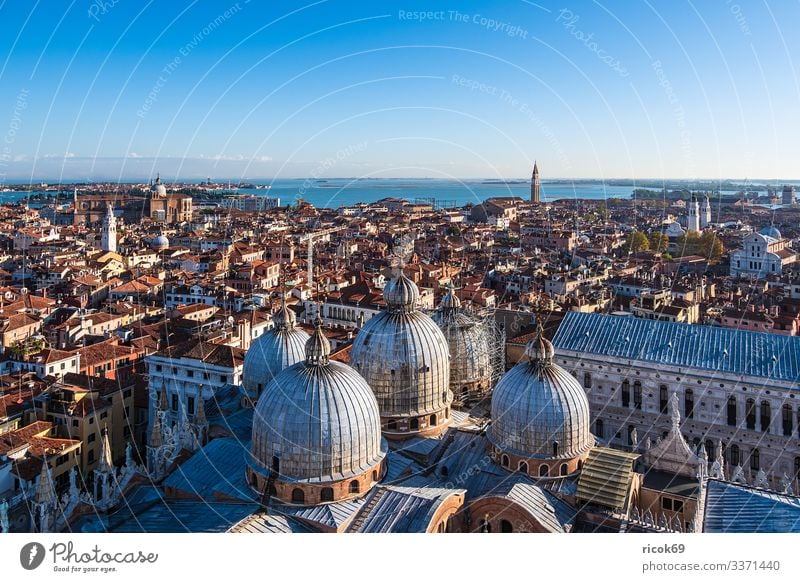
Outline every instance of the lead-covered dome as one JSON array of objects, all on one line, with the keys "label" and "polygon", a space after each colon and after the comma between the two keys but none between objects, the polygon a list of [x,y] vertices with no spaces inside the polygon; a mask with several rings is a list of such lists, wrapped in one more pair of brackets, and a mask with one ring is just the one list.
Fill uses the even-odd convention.
[{"label": "lead-covered dome", "polygon": [[351,349],[350,362],[371,387],[379,404],[385,436],[392,438],[402,438],[406,436],[439,434],[449,422],[452,395],[449,388],[450,367],[447,341],[443,333],[430,317],[416,308],[420,290],[401,272],[383,288],[387,309],[370,319],[358,333]]},{"label": "lead-covered dome", "polygon": [[270,382],[281,372],[286,368],[304,360],[306,343],[309,339],[309,335],[304,331],[296,327],[296,315],[283,302],[281,307],[273,316],[274,327],[257,338],[250,347],[246,354],[243,367],[242,382],[243,389],[249,398],[255,401]]},{"label": "lead-covered dome", "polygon": [[[517,459],[574,460],[588,452],[594,445],[594,439],[590,432],[590,416],[588,399],[582,387],[571,374],[553,362],[554,349],[552,343],[544,337],[541,328],[526,349],[526,360],[519,363],[502,377],[494,389],[491,408],[492,423],[487,436],[498,453],[502,453],[504,465],[510,456]],[[569,467],[570,472],[575,468]]]},{"label": "lead-covered dome", "polygon": [[308,504],[338,500],[363,494],[382,476],[382,463],[387,449],[381,437],[379,408],[370,387],[354,369],[343,363],[330,360],[330,345],[318,322],[316,330],[306,344],[306,360],[284,370],[269,384],[259,399],[253,419],[252,439],[251,480],[264,487],[271,471],[276,489],[271,493],[288,502]]},{"label": "lead-covered dome", "polygon": [[473,400],[478,400],[486,395],[491,387],[492,367],[490,343],[492,339],[486,326],[461,309],[461,303],[452,287],[443,297],[436,312],[431,316],[441,329],[447,341],[450,357],[450,387],[455,399],[461,403]]},{"label": "lead-covered dome", "polygon": [[774,226],[768,226],[761,229],[759,233],[765,236],[772,238],[776,240],[782,240],[782,235],[779,229]]},{"label": "lead-covered dome", "polygon": [[157,250],[161,250],[168,249],[170,245],[169,239],[162,233],[151,240],[151,248]]}]

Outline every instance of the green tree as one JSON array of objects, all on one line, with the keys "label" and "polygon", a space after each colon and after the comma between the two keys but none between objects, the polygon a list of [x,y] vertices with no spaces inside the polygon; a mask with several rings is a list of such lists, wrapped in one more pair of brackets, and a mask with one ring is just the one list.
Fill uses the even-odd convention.
[{"label": "green tree", "polygon": [[707,230],[700,235],[698,242],[698,249],[697,254],[699,254],[711,261],[718,261],[722,256],[725,250],[722,243],[713,231]]},{"label": "green tree", "polygon": [[648,238],[645,234],[637,230],[635,230],[629,234],[627,241],[629,252],[634,253],[649,249],[650,245]]},{"label": "green tree", "polygon": [[667,250],[669,241],[668,237],[663,233],[659,231],[656,231],[650,234],[649,240],[650,248],[651,249],[656,252],[664,252]]}]

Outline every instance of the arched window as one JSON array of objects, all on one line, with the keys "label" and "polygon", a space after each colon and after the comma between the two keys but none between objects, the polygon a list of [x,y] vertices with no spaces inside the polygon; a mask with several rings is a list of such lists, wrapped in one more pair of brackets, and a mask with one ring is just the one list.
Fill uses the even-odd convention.
[{"label": "arched window", "polygon": [[429,424],[431,426],[436,426],[437,422],[437,416],[436,414],[432,414],[430,415]]},{"label": "arched window", "polygon": [[770,429],[771,409],[770,402],[766,400],[762,400],[761,405],[761,415],[761,430],[766,432]]},{"label": "arched window", "polygon": [[272,469],[275,473],[279,473],[280,465],[280,461],[278,456],[273,456],[272,459]]},{"label": "arched window", "polygon": [[513,527],[511,523],[507,520],[503,519],[502,521],[501,519],[501,533],[512,533],[513,531]]},{"label": "arched window", "polygon": [[553,457],[557,457],[559,453],[559,443],[556,441],[552,443],[552,455]]},{"label": "arched window", "polygon": [[546,464],[541,464],[539,468],[539,476],[541,477],[545,477],[549,476],[549,466]]},{"label": "arched window", "polygon": [[560,467],[560,474],[561,476],[565,476],[568,475],[568,467],[567,463],[562,463]]},{"label": "arched window", "polygon": [[792,436],[794,430],[793,427],[793,415],[791,405],[785,403],[782,408],[782,420],[783,436]]},{"label": "arched window", "polygon": [[727,424],[730,426],[737,426],[738,422],[737,417],[737,402],[735,396],[730,396],[727,402]]},{"label": "arched window", "polygon": [[410,428],[410,430],[414,431],[419,429],[419,420],[416,418],[412,418],[409,424]]},{"label": "arched window", "polygon": [[754,399],[750,398],[746,400],[746,425],[747,429],[751,430],[755,430],[756,422],[756,407]]},{"label": "arched window", "polygon": [[684,414],[685,418],[693,418],[694,414],[694,395],[692,389],[686,389],[684,395]]},{"label": "arched window", "polygon": [[659,393],[660,413],[666,413],[668,409],[668,390],[667,386],[662,384],[659,388]]},{"label": "arched window", "polygon": [[321,490],[321,494],[320,498],[322,502],[330,502],[334,500],[333,489],[330,487],[325,487]]},{"label": "arched window", "polygon": [[642,409],[642,383],[637,379],[634,383],[634,390],[633,395],[634,405],[635,409],[640,410]]},{"label": "arched window", "polygon": [[359,482],[356,480],[352,480],[349,485],[349,492],[352,494],[359,493]]},{"label": "arched window", "polygon": [[595,436],[601,439],[605,438],[604,437],[604,424],[602,419],[598,418],[597,418],[595,422]]},{"label": "arched window", "polygon": [[524,461],[520,461],[518,467],[518,471],[525,474],[528,474],[528,463]]},{"label": "arched window", "polygon": [[510,464],[510,460],[508,456],[509,455],[503,454],[501,458],[501,464],[503,467],[508,468]]},{"label": "arched window", "polygon": [[730,447],[730,463],[732,467],[737,466],[741,464],[741,459],[739,446],[733,443]]},{"label": "arched window", "polygon": [[589,372],[585,372],[584,375],[584,381],[583,385],[586,390],[591,389],[592,384],[592,380],[591,375]]},{"label": "arched window", "polygon": [[621,401],[622,407],[628,408],[630,404],[630,385],[629,380],[625,379],[622,383],[621,390]]},{"label": "arched window", "polygon": [[295,488],[292,492],[291,498],[293,503],[304,503],[304,491],[299,488]]},{"label": "arched window", "polygon": [[760,451],[755,447],[751,453],[750,460],[750,466],[752,471],[758,471],[760,468]]}]

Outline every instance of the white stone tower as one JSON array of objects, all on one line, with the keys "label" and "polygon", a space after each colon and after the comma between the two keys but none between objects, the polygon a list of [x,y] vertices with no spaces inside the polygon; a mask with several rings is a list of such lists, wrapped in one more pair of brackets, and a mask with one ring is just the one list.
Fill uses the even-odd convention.
[{"label": "white stone tower", "polygon": [[694,194],[693,194],[689,203],[688,207],[687,230],[698,232],[700,231],[700,210],[699,203]]},{"label": "white stone tower", "polygon": [[709,197],[706,195],[704,198],[701,209],[700,218],[700,226],[703,228],[707,228],[711,224],[711,220],[712,214],[711,205]]},{"label": "white stone tower", "polygon": [[102,250],[108,252],[117,252],[117,244],[116,219],[113,213],[112,205],[109,203],[107,206],[107,211],[103,221],[101,243]]}]

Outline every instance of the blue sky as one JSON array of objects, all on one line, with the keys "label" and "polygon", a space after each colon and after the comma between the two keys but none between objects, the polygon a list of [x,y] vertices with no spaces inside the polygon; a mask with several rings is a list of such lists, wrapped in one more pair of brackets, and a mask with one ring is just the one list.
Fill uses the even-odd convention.
[{"label": "blue sky", "polygon": [[789,24],[800,22],[799,3],[683,2],[527,2],[351,2],[336,0],[309,2],[48,1],[0,2],[0,181],[146,178],[160,172],[169,179],[289,177],[518,177],[528,175],[536,158],[545,178],[798,178],[796,140],[800,122],[800,66],[791,56],[800,54],[800,40]]}]

